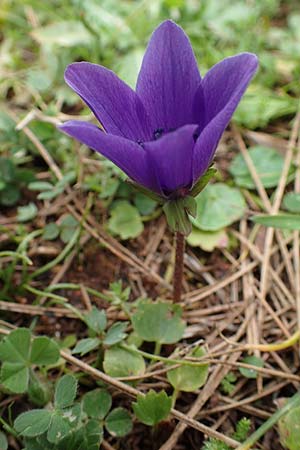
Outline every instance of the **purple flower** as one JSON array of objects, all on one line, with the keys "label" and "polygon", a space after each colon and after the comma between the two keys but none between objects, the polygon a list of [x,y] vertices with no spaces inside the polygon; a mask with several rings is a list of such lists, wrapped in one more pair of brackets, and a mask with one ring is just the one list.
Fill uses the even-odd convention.
[{"label": "purple flower", "polygon": [[166,20],[154,31],[145,54],[138,78],[135,92],[111,71],[104,67],[86,62],[75,63],[68,66],[65,75],[66,82],[85,102],[93,112],[105,131],[92,124],[80,121],[69,121],[62,125],[60,129],[106,157],[116,164],[135,182],[167,199],[183,197],[188,194],[199,178],[206,172],[212,161],[218,143],[238,104],[257,68],[258,62],[254,54],[244,53],[224,59],[209,70],[205,77],[201,78],[190,42],[183,30],[172,21]]}]

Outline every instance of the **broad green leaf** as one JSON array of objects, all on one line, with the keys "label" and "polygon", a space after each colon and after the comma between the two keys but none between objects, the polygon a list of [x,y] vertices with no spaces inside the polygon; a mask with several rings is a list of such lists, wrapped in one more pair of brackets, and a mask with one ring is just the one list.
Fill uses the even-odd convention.
[{"label": "broad green leaf", "polygon": [[64,408],[68,407],[72,405],[76,397],[77,389],[77,381],[75,377],[71,375],[65,375],[59,379],[58,383],[56,384],[55,395],[54,403],[56,408]]},{"label": "broad green leaf", "polygon": [[251,88],[244,97],[235,114],[234,119],[239,123],[251,129],[260,128],[264,127],[273,119],[290,114],[295,114],[297,110],[297,100],[286,94],[279,95],[274,90],[274,94],[271,90],[263,87],[257,86]]},{"label": "broad green leaf", "polygon": [[107,349],[105,352],[103,366],[105,372],[109,375],[113,377],[120,377],[135,376],[142,375],[145,370],[145,364],[144,360],[142,356],[136,353],[131,352],[116,345]]},{"label": "broad green leaf", "polygon": [[113,345],[120,342],[125,339],[127,335],[125,331],[128,325],[128,322],[115,322],[109,329],[107,332],[103,342],[106,345]]},{"label": "broad green leaf", "polygon": [[163,302],[151,303],[153,302],[141,302],[138,306],[137,310],[132,317],[132,324],[135,331],[143,340],[151,342],[157,342],[163,344],[168,344],[178,342],[183,336],[185,325],[181,318],[181,309],[176,305]]},{"label": "broad green leaf", "polygon": [[101,344],[101,340],[98,338],[86,338],[79,341],[78,342],[75,347],[72,351],[73,354],[79,354],[82,356],[89,352],[98,348]]},{"label": "broad green leaf", "polygon": [[32,364],[41,365],[48,365],[55,364],[58,360],[60,355],[59,352],[59,348],[57,344],[51,339],[45,336],[37,337],[33,339],[31,351],[30,360]]},{"label": "broad green leaf", "polygon": [[[264,187],[268,188],[277,186],[283,169],[284,159],[280,153],[274,149],[267,147],[257,146],[249,148],[248,153],[255,167],[257,173]],[[242,155],[243,154],[238,154],[233,160],[229,169],[234,178],[237,185],[250,189],[255,189],[256,187],[246,163]]]},{"label": "broad green leaf", "polygon": [[[198,389],[204,385],[208,377],[209,365],[205,364],[201,366],[193,366],[183,365],[167,372],[167,377],[172,386],[177,390],[187,392],[192,392]],[[188,356],[197,357],[202,357],[206,353],[203,348],[199,347],[192,351],[192,353]]]},{"label": "broad green leaf", "polygon": [[107,414],[111,408],[112,400],[111,396],[107,390],[103,389],[96,389],[91,391],[84,395],[83,400],[83,409],[90,418],[102,420]]},{"label": "broad green leaf", "polygon": [[136,207],[132,206],[130,203],[125,200],[121,200],[111,209],[111,216],[108,222],[108,227],[111,233],[119,235],[123,239],[135,238],[142,233],[144,227],[139,213]]},{"label": "broad green leaf", "polygon": [[15,166],[12,160],[8,159],[9,158],[0,157],[0,180],[6,182],[4,183],[9,183],[14,181],[15,175]]},{"label": "broad green leaf", "polygon": [[275,215],[257,215],[250,218],[256,223],[258,223],[267,227],[271,227],[289,230],[300,230],[300,215],[288,214],[283,213]]},{"label": "broad green leaf", "polygon": [[86,425],[76,432],[75,437],[72,448],[68,443],[67,448],[65,445],[59,446],[59,450],[99,450],[99,447],[102,441],[103,435],[103,428],[99,421],[94,420],[90,420]]},{"label": "broad green leaf", "polygon": [[139,192],[138,191],[135,195],[134,199],[134,203],[141,215],[147,215],[151,214],[154,210],[157,204],[157,202],[145,195]]},{"label": "broad green leaf", "polygon": [[25,393],[28,387],[29,377],[29,369],[23,365],[25,363],[16,363],[4,362],[1,368],[1,383],[8,389],[12,392],[17,393]]},{"label": "broad green leaf", "polygon": [[6,337],[0,342],[0,360],[10,362],[23,362],[28,361],[29,357],[31,337],[31,333],[29,329],[25,328],[20,328],[13,331]]},{"label": "broad green leaf", "polygon": [[16,168],[15,181],[16,181],[20,183],[28,185],[29,183],[34,182],[35,178],[35,174],[33,170],[24,168],[20,168],[18,167]]},{"label": "broad green leaf", "polygon": [[289,450],[299,450],[300,446],[299,447],[300,439],[300,407],[296,407],[291,409],[288,413],[281,418],[278,423],[280,441],[283,447]]},{"label": "broad green leaf", "polygon": [[172,405],[172,398],[167,395],[165,391],[161,391],[158,393],[151,389],[145,396],[141,395],[137,395],[137,402],[133,403],[132,406],[135,414],[140,421],[145,424],[151,426],[155,425],[161,421],[166,419],[170,412]]},{"label": "broad green leaf", "polygon": [[28,390],[27,394],[30,401],[31,402],[36,406],[41,407],[47,404],[50,400],[52,396],[52,391],[50,382],[39,379],[36,374],[34,376],[30,376]]},{"label": "broad green leaf", "polygon": [[19,201],[20,197],[20,190],[18,186],[13,184],[8,183],[10,184],[5,184],[5,186],[1,188],[0,193],[0,204],[4,205],[5,206],[12,206],[16,204]]},{"label": "broad green leaf", "polygon": [[91,311],[90,311],[86,314],[84,318],[87,325],[91,330],[98,334],[101,334],[105,329],[107,324],[107,320],[105,311],[103,310],[99,310],[97,307],[93,306]]},{"label": "broad green leaf", "polygon": [[46,45],[48,46],[55,45],[63,47],[72,47],[78,45],[85,45],[91,42],[91,36],[88,31],[80,21],[73,21],[62,21],[53,23],[39,28],[35,28],[31,35],[42,45]]},{"label": "broad green leaf", "polygon": [[3,432],[0,431],[0,449],[3,450],[7,450],[8,448],[8,442],[6,436]]},{"label": "broad green leaf", "polygon": [[47,433],[47,438],[49,442],[53,443],[57,443],[71,430],[71,426],[69,421],[63,418],[60,414],[56,413],[55,412],[52,416],[51,422]]},{"label": "broad green leaf", "polygon": [[290,192],[286,194],[283,199],[283,205],[285,209],[292,213],[300,213],[300,193]]},{"label": "broad green leaf", "polygon": [[18,433],[22,435],[22,436],[33,437],[40,435],[47,431],[51,422],[52,414],[51,412],[45,409],[38,409],[32,410],[21,414],[17,418],[14,423],[14,427]]},{"label": "broad green leaf", "polygon": [[[261,358],[254,356],[246,356],[242,361],[242,363],[248,364],[253,366],[256,367],[262,368],[264,366],[264,362]],[[240,367],[239,370],[242,375],[247,378],[254,379],[258,378],[257,377],[257,371],[254,370],[256,369],[251,369]]]},{"label": "broad green leaf", "polygon": [[132,421],[130,415],[127,410],[121,407],[118,407],[111,411],[107,417],[105,421],[105,426],[111,435],[119,437],[124,436],[130,432],[132,428]]},{"label": "broad green leaf", "polygon": [[202,192],[196,197],[197,207],[197,214],[195,218],[190,217],[191,220],[194,226],[202,230],[211,231],[215,231],[230,225],[242,217],[246,209],[246,204],[242,195],[238,189],[230,187],[223,183],[216,183],[210,185],[208,184]]},{"label": "broad green leaf", "polygon": [[36,217],[38,211],[37,206],[33,203],[32,202],[27,205],[18,207],[17,221],[20,222],[25,222],[31,220]]},{"label": "broad green leaf", "polygon": [[199,247],[205,251],[210,252],[217,248],[226,248],[228,245],[228,237],[226,231],[222,229],[215,231],[204,231],[193,227],[192,231],[189,236],[187,236],[186,240],[189,245],[195,247]]},{"label": "broad green leaf", "polygon": [[43,232],[43,239],[48,240],[52,240],[57,238],[59,234],[60,231],[58,225],[54,222],[53,222],[46,224],[46,225]]},{"label": "broad green leaf", "polygon": [[65,243],[68,243],[74,234],[79,224],[78,221],[71,215],[69,214],[65,216],[60,225],[60,236],[61,240]]}]

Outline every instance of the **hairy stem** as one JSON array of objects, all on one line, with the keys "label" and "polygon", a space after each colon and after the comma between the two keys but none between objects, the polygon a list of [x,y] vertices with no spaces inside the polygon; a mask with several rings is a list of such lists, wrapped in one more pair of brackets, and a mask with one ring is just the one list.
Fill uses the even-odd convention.
[{"label": "hairy stem", "polygon": [[183,234],[179,232],[176,232],[175,241],[176,239],[175,262],[174,274],[173,283],[173,299],[174,303],[179,303],[181,300],[182,283],[183,277],[184,255],[185,245],[185,238]]}]

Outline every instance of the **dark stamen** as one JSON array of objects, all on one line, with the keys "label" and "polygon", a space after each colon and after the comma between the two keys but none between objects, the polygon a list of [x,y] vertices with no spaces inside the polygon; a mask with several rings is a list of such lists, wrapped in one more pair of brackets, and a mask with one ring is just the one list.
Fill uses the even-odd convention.
[{"label": "dark stamen", "polygon": [[198,134],[197,132],[193,134],[193,138],[194,142],[196,142],[199,136],[199,132]]},{"label": "dark stamen", "polygon": [[162,135],[164,131],[164,129],[163,128],[159,128],[155,130],[153,134],[155,140],[159,139]]},{"label": "dark stamen", "polygon": [[144,147],[144,142],[142,140],[138,139],[137,141],[138,145],[141,145],[139,146]]}]

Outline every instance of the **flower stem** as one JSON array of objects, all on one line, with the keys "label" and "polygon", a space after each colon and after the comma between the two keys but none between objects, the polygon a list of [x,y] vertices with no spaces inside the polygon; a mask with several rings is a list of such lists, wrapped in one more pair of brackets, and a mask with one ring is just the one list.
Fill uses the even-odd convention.
[{"label": "flower stem", "polygon": [[173,299],[174,303],[179,303],[181,300],[182,283],[183,277],[184,255],[185,245],[185,235],[177,231],[175,237],[176,242],[175,259],[175,263],[173,283]]}]

